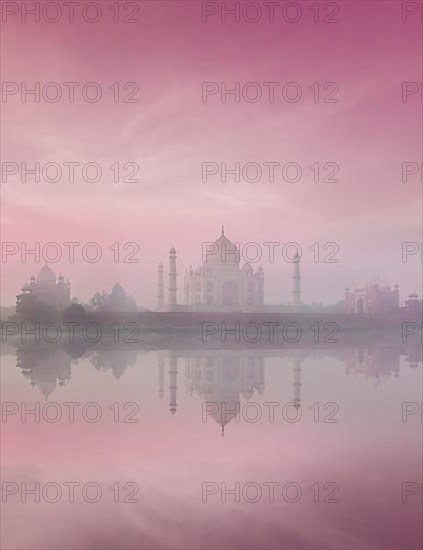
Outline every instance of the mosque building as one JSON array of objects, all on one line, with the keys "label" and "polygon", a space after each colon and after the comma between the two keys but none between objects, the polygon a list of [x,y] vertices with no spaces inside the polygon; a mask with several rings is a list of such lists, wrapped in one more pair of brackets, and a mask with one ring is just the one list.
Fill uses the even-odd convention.
[{"label": "mosque building", "polygon": [[394,313],[399,311],[400,303],[398,284],[392,287],[385,281],[375,277],[373,281],[360,288],[355,288],[352,290],[345,288],[345,307],[347,313],[368,314]]},{"label": "mosque building", "polygon": [[421,298],[420,300],[416,292],[412,292],[405,301],[405,312],[408,313],[418,315],[423,313],[423,302]]},{"label": "mosque building", "polygon": [[18,314],[34,309],[39,303],[47,304],[53,307],[58,311],[62,311],[68,307],[71,303],[70,294],[71,283],[61,275],[57,276],[46,263],[36,276],[32,275],[29,282],[22,287],[21,292],[17,297],[16,310]]}]

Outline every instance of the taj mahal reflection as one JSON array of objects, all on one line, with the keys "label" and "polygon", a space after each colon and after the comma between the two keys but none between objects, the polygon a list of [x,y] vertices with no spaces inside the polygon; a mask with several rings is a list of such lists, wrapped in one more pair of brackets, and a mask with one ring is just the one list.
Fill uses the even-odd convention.
[{"label": "taj mahal reflection", "polygon": [[[268,351],[262,350],[208,350],[196,349],[174,350],[152,350],[156,357],[158,398],[168,403],[168,410],[171,415],[177,415],[181,393],[192,397],[200,397],[203,403],[212,403],[217,407],[210,415],[220,427],[223,435],[226,425],[237,417],[242,403],[261,400],[266,388],[266,360],[271,359],[284,360],[284,368],[290,369],[291,389],[287,388],[290,403],[297,408],[301,407],[302,371],[303,362],[308,359],[332,357],[345,364],[345,374],[363,376],[377,384],[400,376],[400,369],[407,366],[416,369],[422,361],[422,349],[418,346],[375,348],[362,347],[319,351],[305,349]],[[132,349],[114,349],[90,350],[78,353],[60,346],[24,346],[16,349],[17,365],[22,375],[47,399],[52,399],[52,394],[71,382],[73,365],[85,358],[99,372],[109,372],[116,381],[123,377],[128,367],[142,366],[146,352]]]},{"label": "taj mahal reflection", "polygon": [[185,359],[185,383],[191,394],[195,392],[201,396],[205,402],[213,403],[215,409],[211,416],[221,427],[223,436],[225,426],[239,414],[241,397],[248,402],[257,393],[262,396],[264,389],[264,356],[246,356],[236,354],[224,355],[218,355],[190,357]]}]

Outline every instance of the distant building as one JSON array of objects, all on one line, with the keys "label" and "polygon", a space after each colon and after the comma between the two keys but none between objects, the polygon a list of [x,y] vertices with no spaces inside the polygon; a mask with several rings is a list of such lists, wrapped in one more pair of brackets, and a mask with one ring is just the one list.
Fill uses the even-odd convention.
[{"label": "distant building", "polygon": [[408,299],[405,301],[405,305],[404,309],[406,313],[413,314],[422,314],[423,310],[423,302],[420,298],[419,300],[417,293],[413,292],[413,293],[409,295]]},{"label": "distant building", "polygon": [[370,314],[393,313],[398,312],[400,307],[399,294],[399,288],[397,284],[393,287],[385,283],[366,284],[364,287],[351,290],[349,288],[345,289],[345,308],[346,312],[356,314]]},{"label": "distant building", "polygon": [[67,308],[71,304],[70,293],[71,283],[61,275],[57,276],[46,263],[36,276],[32,275],[29,282],[24,285],[21,290],[21,294],[17,295],[16,308],[16,313],[19,314],[34,310],[42,304],[45,304],[54,308],[60,312]]}]

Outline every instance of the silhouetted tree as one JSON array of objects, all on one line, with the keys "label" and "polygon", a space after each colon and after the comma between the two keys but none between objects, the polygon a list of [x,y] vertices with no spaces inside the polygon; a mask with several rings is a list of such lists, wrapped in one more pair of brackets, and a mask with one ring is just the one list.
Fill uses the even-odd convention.
[{"label": "silhouetted tree", "polygon": [[137,311],[137,306],[133,296],[128,296],[123,288],[119,283],[115,283],[110,294],[104,291],[95,293],[89,302],[89,308],[93,311],[132,312],[133,311]]},{"label": "silhouetted tree", "polygon": [[123,288],[119,283],[115,283],[112,289],[112,292],[110,296],[110,301],[109,305],[111,311],[116,311],[120,312],[129,311],[136,311],[136,305],[135,300],[131,297],[127,295]]},{"label": "silhouetted tree", "polygon": [[89,303],[89,307],[94,311],[106,311],[107,309],[109,299],[109,295],[104,290],[100,293],[101,292],[96,292],[90,300]]}]

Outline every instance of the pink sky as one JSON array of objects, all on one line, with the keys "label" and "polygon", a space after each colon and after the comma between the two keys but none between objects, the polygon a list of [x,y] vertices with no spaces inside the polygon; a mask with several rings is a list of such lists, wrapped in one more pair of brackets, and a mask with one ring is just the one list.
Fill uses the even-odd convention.
[{"label": "pink sky", "polygon": [[[422,26],[417,16],[402,24],[400,2],[340,2],[339,24],[312,23],[311,2],[301,2],[304,17],[298,22],[221,23],[217,17],[201,23],[201,2],[142,2],[138,24],[113,24],[108,17],[93,25],[79,19],[73,24],[21,23],[15,15],[2,28],[2,81],[27,82],[99,82],[105,97],[95,104],[82,101],[50,103],[20,102],[18,94],[2,104],[3,162],[98,162],[108,174],[99,182],[21,183],[17,175],[3,185],[3,241],[26,242],[30,248],[34,242],[98,241],[105,254],[98,264],[62,261],[52,268],[70,278],[73,294],[87,301],[96,289],[109,288],[118,279],[142,306],[154,307],[157,262],[166,262],[171,244],[178,250],[178,273],[201,262],[201,242],[217,239],[223,223],[228,237],[237,242],[296,241],[304,248],[302,300],[333,302],[342,299],[344,287],[362,283],[376,274],[401,285],[402,299],[414,289],[421,293],[421,263],[417,254],[406,264],[401,263],[401,242],[421,242],[422,202],[420,174],[401,182],[401,162],[421,162],[422,138],[422,104],[418,93],[402,104],[401,89],[402,81],[422,82]],[[217,177],[201,182],[201,164],[205,161],[232,164],[239,162],[298,162],[307,176],[298,182],[223,183]],[[202,81],[235,83],[298,82],[304,91],[300,102],[220,102],[217,96],[201,102]],[[20,286],[42,265],[13,256],[3,263],[2,303],[11,305]],[[281,260],[271,265],[264,259],[267,303],[290,301],[292,266]],[[113,242],[138,242],[140,249],[139,264],[113,264],[108,248]],[[140,183],[113,184],[107,167],[115,162],[140,164]],[[340,183],[313,183],[307,167],[316,162],[338,162]],[[308,246],[333,241],[340,244],[339,264],[314,263]],[[113,103],[108,86],[133,81],[140,83],[139,103]],[[339,83],[338,103],[314,103],[308,85],[332,81]]]}]

